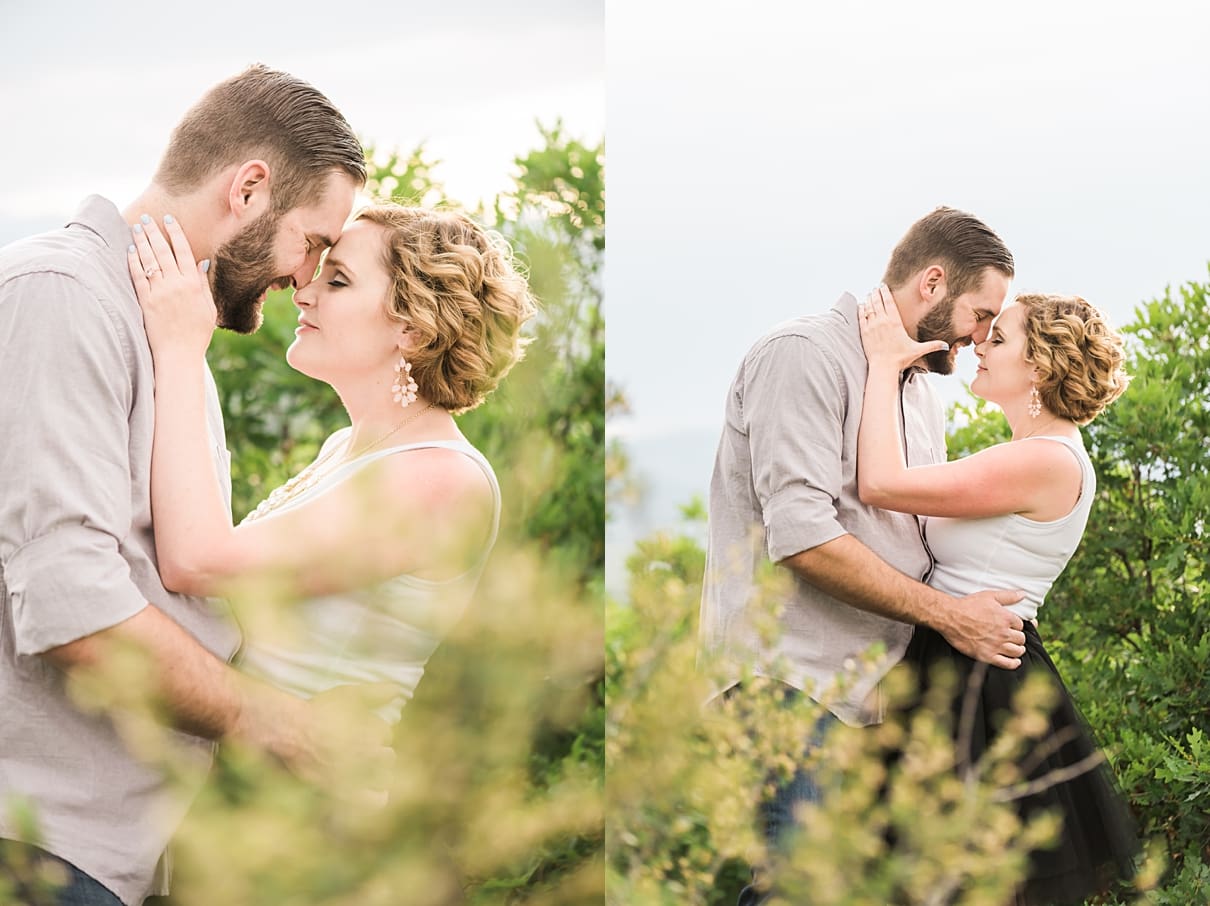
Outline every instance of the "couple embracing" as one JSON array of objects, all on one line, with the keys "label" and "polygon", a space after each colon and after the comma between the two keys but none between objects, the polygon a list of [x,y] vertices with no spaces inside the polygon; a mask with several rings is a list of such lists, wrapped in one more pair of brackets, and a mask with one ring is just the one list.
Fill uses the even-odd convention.
[{"label": "couple embracing", "polygon": [[[535,312],[532,297],[503,240],[460,213],[381,204],[353,210],[367,175],[363,149],[343,116],[320,91],[289,74],[258,65],[213,87],[180,121],[148,189],[122,210],[100,196],[89,197],[66,227],[0,249],[0,837],[10,858],[52,863],[67,880],[55,903],[133,906],[167,890],[166,846],[187,804],[156,768],[135,755],[113,715],[82,709],[68,692],[73,671],[102,665],[124,645],[136,644],[148,655],[153,694],[171,715],[164,737],[191,762],[209,763],[215,742],[237,738],[314,777],[339,756],[321,718],[331,709],[357,709],[367,734],[367,762],[389,755],[389,732],[438,644],[466,607],[496,537],[502,501],[492,466],[460,433],[453,416],[478,405],[523,353],[522,324]],[[351,424],[329,437],[313,462],[235,526],[231,522],[229,461],[218,395],[204,357],[215,325],[247,334],[258,329],[267,290],[293,287],[300,324],[286,358],[295,369],[335,388]],[[297,599],[300,632],[290,637],[242,640],[236,624],[215,595],[244,576],[284,576]],[[38,824],[36,848],[25,837],[13,803],[28,803]]]},{"label": "couple embracing", "polygon": [[[953,720],[957,771],[978,761],[1028,678],[1044,675],[1058,692],[1042,749],[1049,754],[1026,773],[1071,778],[1018,801],[1022,818],[1052,809],[1063,821],[1057,846],[1034,852],[1015,901],[1032,904],[1079,903],[1119,876],[1128,877],[1137,848],[1133,826],[1111,776],[1043,644],[1037,618],[1045,597],[1080,542],[1095,496],[1095,473],[1079,431],[1126,388],[1120,338],[1097,309],[1078,296],[1022,294],[1005,304],[1015,261],[998,235],[969,213],[942,206],[913,224],[892,253],[882,283],[864,301],[846,293],[824,314],[801,317],[778,327],[749,350],[731,386],[710,492],[710,533],[700,629],[703,658],[723,671],[720,692],[743,694],[743,675],[778,681],[789,696],[809,694],[827,708],[817,727],[805,728],[797,762],[819,747],[831,726],[869,727],[891,717],[879,683],[897,663],[912,666],[925,684],[937,664],[949,665],[960,679],[953,714],[966,702],[973,732],[960,738]],[[980,365],[970,390],[1003,410],[1012,440],[947,463],[942,410],[925,373],[949,374],[963,346],[972,346]],[[828,796],[816,771],[803,766],[761,806],[769,845],[783,852],[796,826],[796,805]],[[771,642],[758,629],[759,578],[770,561],[787,570],[791,581]],[[856,674],[852,666],[872,649],[886,652],[873,671]],[[764,894],[754,886],[744,890],[740,903],[758,903]]]}]

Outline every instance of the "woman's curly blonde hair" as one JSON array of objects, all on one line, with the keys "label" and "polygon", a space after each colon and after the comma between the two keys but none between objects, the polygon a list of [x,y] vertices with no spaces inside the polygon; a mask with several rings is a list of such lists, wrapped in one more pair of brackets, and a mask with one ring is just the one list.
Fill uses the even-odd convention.
[{"label": "woman's curly blonde hair", "polygon": [[1080,425],[1087,424],[1126,389],[1130,378],[1122,369],[1124,341],[1099,310],[1079,296],[1044,294],[1020,294],[1014,300],[1025,308],[1025,360],[1038,370],[1036,385],[1041,402],[1051,411]]},{"label": "woman's curly blonde hair", "polygon": [[496,232],[485,229],[463,213],[446,209],[436,210],[379,203],[360,210],[355,217],[386,228],[385,261],[392,282],[388,312],[390,319],[407,323],[417,335],[419,344],[409,359],[419,392],[427,399],[453,413],[465,412],[479,405],[523,354],[530,340],[521,336],[521,326],[536,313],[535,301],[505,239]]}]

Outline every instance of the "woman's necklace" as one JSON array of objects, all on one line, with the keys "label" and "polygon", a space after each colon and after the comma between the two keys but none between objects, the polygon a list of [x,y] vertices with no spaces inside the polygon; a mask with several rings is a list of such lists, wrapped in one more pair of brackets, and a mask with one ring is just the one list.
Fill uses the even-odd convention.
[{"label": "woman's necklace", "polygon": [[1061,419],[1055,418],[1050,420],[1046,423],[1040,426],[1035,427],[1028,433],[1017,439],[1020,440],[1027,439],[1031,437],[1038,436],[1040,431],[1044,430],[1048,430],[1062,423]]},{"label": "woman's necklace", "polygon": [[279,509],[302,495],[347,462],[357,459],[379,446],[409,423],[433,408],[435,404],[430,403],[421,410],[411,413],[381,437],[352,454],[337,455],[338,447],[317,459],[279,487],[275,489],[249,513],[245,517],[240,524],[257,520]]},{"label": "woman's necklace", "polygon": [[412,421],[418,418],[426,412],[433,408],[435,404],[430,402],[428,405],[416,412],[410,414],[386,433],[370,444],[361,448],[360,450],[343,458],[342,462],[356,459],[377,447]]}]

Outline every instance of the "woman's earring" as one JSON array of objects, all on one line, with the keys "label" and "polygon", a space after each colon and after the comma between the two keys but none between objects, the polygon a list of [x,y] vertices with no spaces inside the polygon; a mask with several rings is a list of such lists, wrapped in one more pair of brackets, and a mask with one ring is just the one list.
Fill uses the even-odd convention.
[{"label": "woman's earring", "polygon": [[1033,418],[1037,418],[1041,414],[1042,406],[1039,393],[1035,384],[1031,384],[1031,388],[1028,406],[1029,415]]},{"label": "woman's earring", "polygon": [[410,364],[402,354],[394,367],[396,376],[391,389],[393,393],[393,400],[401,405],[401,408],[406,408],[415,401],[418,387],[411,373],[411,362]]}]

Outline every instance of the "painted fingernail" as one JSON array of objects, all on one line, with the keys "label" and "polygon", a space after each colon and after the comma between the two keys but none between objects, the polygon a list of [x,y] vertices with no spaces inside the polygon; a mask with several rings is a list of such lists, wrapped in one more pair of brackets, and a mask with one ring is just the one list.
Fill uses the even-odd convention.
[{"label": "painted fingernail", "polygon": [[941,351],[947,351],[951,348],[949,343],[943,343],[943,345]]},{"label": "painted fingernail", "polygon": [[173,216],[169,214],[165,214],[163,219],[165,224],[170,224],[174,222]]},{"label": "painted fingernail", "polygon": [[133,227],[133,231],[137,234],[143,233],[143,225],[136,223]]},{"label": "painted fingernail", "polygon": [[210,259],[204,259],[201,264],[201,273],[207,273],[210,267]]},{"label": "painted fingernail", "polygon": [[143,224],[150,224],[151,220],[150,216],[146,214],[142,214],[140,219]]},{"label": "painted fingernail", "polygon": [[128,246],[128,253],[133,255],[136,251],[136,247],[132,244]]}]

